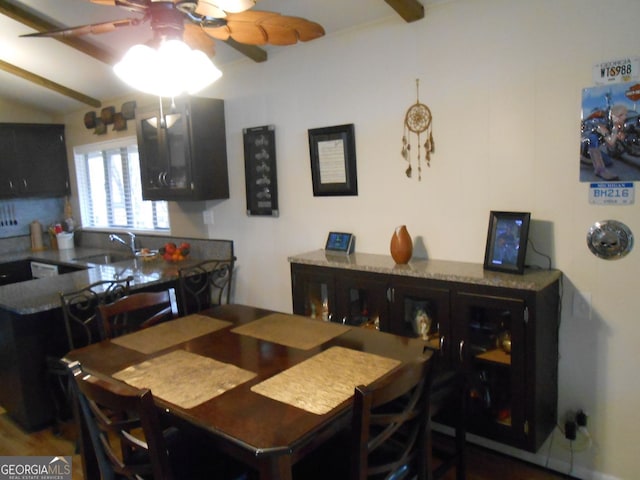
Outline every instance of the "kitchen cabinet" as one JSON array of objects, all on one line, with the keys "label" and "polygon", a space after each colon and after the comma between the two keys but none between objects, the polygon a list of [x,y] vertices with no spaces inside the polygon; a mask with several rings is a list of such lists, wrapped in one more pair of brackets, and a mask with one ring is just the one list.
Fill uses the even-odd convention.
[{"label": "kitchen cabinet", "polygon": [[0,264],[0,286],[30,280],[32,279],[30,267],[30,262],[27,260],[18,260],[16,261],[6,262]]},{"label": "kitchen cabinet", "polygon": [[138,109],[136,113],[136,122],[141,171],[142,195],[145,200],[204,200],[229,198],[225,125],[223,100],[206,98],[187,97],[175,100],[175,105],[167,104]]},{"label": "kitchen cabinet", "polygon": [[69,194],[69,177],[66,148],[64,136],[64,125],[46,124],[6,124],[0,124],[0,167],[5,173],[0,181],[0,197],[61,197]]},{"label": "kitchen cabinet", "polygon": [[[468,406],[467,429],[470,433],[535,453],[555,427],[557,420],[557,379],[560,271],[554,270],[529,269],[522,275],[485,271],[481,264],[416,259],[407,265],[396,265],[390,257],[382,255],[356,254],[338,259],[321,251],[290,257],[293,306],[293,313],[352,325],[375,324],[379,330],[412,337],[423,337],[426,345],[437,352],[440,367],[462,371],[467,381]],[[454,425],[457,412],[451,410],[440,417],[443,423]]]}]

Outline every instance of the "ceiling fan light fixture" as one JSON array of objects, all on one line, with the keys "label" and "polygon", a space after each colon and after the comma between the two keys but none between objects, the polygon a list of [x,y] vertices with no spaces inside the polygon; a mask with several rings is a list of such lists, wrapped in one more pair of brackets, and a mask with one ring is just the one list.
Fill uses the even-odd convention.
[{"label": "ceiling fan light fixture", "polygon": [[161,43],[157,50],[145,45],[136,45],[130,48],[121,61],[114,66],[114,71],[119,78],[129,85],[137,90],[154,95],[164,97],[173,97],[185,93],[194,94],[211,84],[221,77],[222,73],[202,51],[192,50],[183,42],[172,38]]},{"label": "ceiling fan light fixture", "polygon": [[226,12],[233,13],[238,13],[243,12],[251,8],[256,5],[256,0],[216,0],[219,7]]},{"label": "ceiling fan light fixture", "polygon": [[241,13],[255,6],[257,0],[198,0],[196,10],[195,8],[195,13],[203,16],[217,18],[223,18],[227,16],[225,12],[232,13]]},{"label": "ceiling fan light fixture", "polygon": [[204,17],[213,18],[226,18],[226,13],[216,3],[211,2],[213,1],[199,0],[195,12],[196,14]]}]

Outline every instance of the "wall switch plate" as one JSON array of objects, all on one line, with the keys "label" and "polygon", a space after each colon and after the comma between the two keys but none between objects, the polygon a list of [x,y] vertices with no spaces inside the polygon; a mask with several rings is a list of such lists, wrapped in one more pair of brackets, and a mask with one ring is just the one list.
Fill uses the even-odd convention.
[{"label": "wall switch plate", "polygon": [[212,210],[204,210],[203,213],[203,220],[206,225],[214,225],[214,214]]},{"label": "wall switch plate", "polygon": [[579,317],[589,319],[591,315],[591,302],[592,300],[591,293],[587,292],[582,292],[575,290],[573,297],[573,305],[572,312],[574,317]]}]

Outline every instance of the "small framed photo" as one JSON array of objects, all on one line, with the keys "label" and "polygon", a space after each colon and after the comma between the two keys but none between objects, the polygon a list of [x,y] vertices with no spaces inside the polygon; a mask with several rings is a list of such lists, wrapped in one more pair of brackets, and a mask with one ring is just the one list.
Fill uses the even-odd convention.
[{"label": "small framed photo", "polygon": [[357,181],[356,158],[354,124],[342,125],[308,130],[313,188],[314,196],[342,196],[357,195]]},{"label": "small framed photo", "polygon": [[524,273],[524,267],[528,237],[530,218],[530,212],[513,212],[491,211],[490,216],[484,262],[484,269],[520,274]]}]

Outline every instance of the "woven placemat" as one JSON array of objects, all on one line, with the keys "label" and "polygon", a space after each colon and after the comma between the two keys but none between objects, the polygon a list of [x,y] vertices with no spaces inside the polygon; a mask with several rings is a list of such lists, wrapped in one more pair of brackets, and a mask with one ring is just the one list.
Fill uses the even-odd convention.
[{"label": "woven placemat", "polygon": [[284,314],[271,314],[244,325],[234,328],[232,332],[303,350],[307,350],[318,346],[327,341],[348,331],[350,327],[340,324],[315,320],[303,316]]},{"label": "woven placemat", "polygon": [[152,327],[119,337],[112,339],[112,343],[146,354],[150,354],[229,326],[232,322],[229,322],[198,314],[194,314],[159,324]]},{"label": "woven placemat", "polygon": [[149,388],[155,396],[186,409],[192,408],[225,392],[253,378],[256,374],[233,365],[217,361],[213,359],[182,350],[177,350],[126,368],[114,374],[113,377],[137,388]]},{"label": "woven placemat", "polygon": [[369,384],[399,365],[400,361],[373,354],[340,347],[332,347],[252,387],[251,390],[267,397],[302,409],[315,414],[325,414],[352,396],[356,386]]}]

